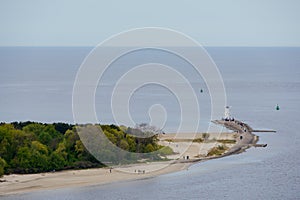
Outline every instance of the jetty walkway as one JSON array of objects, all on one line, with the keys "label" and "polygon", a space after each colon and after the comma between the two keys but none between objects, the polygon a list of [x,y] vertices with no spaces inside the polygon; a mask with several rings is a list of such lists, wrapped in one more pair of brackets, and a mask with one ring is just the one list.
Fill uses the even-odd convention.
[{"label": "jetty walkway", "polygon": [[225,153],[221,156],[226,156],[237,153],[240,153],[253,146],[256,147],[265,147],[268,145],[264,144],[257,144],[258,138],[258,136],[257,136],[252,133],[253,129],[247,124],[237,120],[214,120],[213,123],[224,126],[224,127],[237,133],[238,134],[237,143]]}]

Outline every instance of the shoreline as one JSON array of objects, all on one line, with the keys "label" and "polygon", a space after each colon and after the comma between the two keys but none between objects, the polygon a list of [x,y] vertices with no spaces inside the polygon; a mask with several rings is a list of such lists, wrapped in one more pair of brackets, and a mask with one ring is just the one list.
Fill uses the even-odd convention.
[{"label": "shoreline", "polygon": [[[76,170],[69,170],[57,172],[52,172],[36,174],[28,174],[22,175],[16,174],[6,175],[1,179],[6,181],[0,183],[0,196],[5,196],[10,195],[27,193],[37,191],[59,189],[63,188],[78,187],[92,186],[108,184],[118,182],[131,181],[155,177],[160,175],[172,173],[188,169],[193,164],[236,154],[244,152],[247,149],[255,145],[258,141],[258,137],[252,133],[252,128],[246,124],[237,120],[235,121],[216,120],[212,122],[221,125],[235,132],[239,135],[237,142],[224,153],[220,155],[201,158],[184,160],[180,159],[168,161],[164,161],[145,163],[141,163],[116,167],[110,172],[110,168],[99,168]],[[132,173],[139,169],[151,169],[158,168],[159,170],[149,172],[144,170],[138,171],[141,173]]]},{"label": "shoreline", "polygon": [[[22,175],[18,174],[14,174],[5,176],[6,182],[0,183],[0,197],[3,196],[13,195],[45,190],[52,190],[65,188],[93,186],[109,184],[119,182],[132,181],[156,177],[162,175],[180,171],[188,169],[193,163],[166,163],[169,161],[165,161],[148,164],[150,166],[153,164],[160,165],[168,165],[162,169],[149,173],[130,173],[124,172],[114,168],[110,174],[110,168],[104,167],[106,168],[83,169],[81,170],[69,170],[57,172],[52,172],[36,174],[26,174]],[[139,164],[135,166],[143,167],[147,164]],[[134,166],[126,166],[126,168],[130,168]]]}]

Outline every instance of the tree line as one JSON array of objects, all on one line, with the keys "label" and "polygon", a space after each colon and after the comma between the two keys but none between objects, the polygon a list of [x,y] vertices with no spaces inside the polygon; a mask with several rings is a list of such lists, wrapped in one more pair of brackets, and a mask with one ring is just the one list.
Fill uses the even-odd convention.
[{"label": "tree line", "polygon": [[[105,163],[98,161],[85,147],[78,133],[79,127],[87,125],[73,125],[65,123],[57,123],[49,124],[34,122],[15,122],[11,123],[0,123],[0,177],[4,174],[19,173],[36,173],[63,170],[66,169],[77,169],[97,167],[103,167]],[[114,125],[91,125],[101,129],[110,142],[119,147],[127,152],[146,153],[148,154],[136,154],[136,156],[129,156],[126,154],[114,158],[115,155],[108,148],[104,151],[100,148],[101,153],[111,157],[112,164],[127,163],[136,162],[141,159],[156,160],[161,160],[163,156],[173,153],[171,149],[157,145],[158,138],[157,134],[142,133],[151,137],[137,137],[133,133],[137,133],[141,134],[142,131],[134,128],[121,127]]]}]

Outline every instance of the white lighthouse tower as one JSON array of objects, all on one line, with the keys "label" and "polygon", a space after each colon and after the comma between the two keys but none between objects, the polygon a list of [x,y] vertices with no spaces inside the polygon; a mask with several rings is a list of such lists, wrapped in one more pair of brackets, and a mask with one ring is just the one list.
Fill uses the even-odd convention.
[{"label": "white lighthouse tower", "polygon": [[225,107],[224,119],[227,120],[231,120],[230,109],[230,107],[228,106]]}]

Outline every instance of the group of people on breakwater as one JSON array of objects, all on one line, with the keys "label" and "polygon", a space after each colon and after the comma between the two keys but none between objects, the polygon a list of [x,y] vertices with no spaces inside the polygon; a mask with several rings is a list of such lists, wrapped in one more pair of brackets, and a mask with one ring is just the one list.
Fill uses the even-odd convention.
[{"label": "group of people on breakwater", "polygon": [[241,122],[237,121],[234,122],[239,125],[240,125],[244,132],[247,132],[247,129],[245,124]]},{"label": "group of people on breakwater", "polygon": [[[247,125],[247,124],[244,123],[234,119],[233,117],[228,117],[228,115],[224,118],[222,118],[222,120],[226,127],[232,127],[229,129],[232,129],[236,131],[237,133],[241,134],[239,137],[240,140],[243,140],[244,136],[242,135],[243,133],[247,133],[248,130],[251,134],[251,131]],[[239,125],[237,126],[233,125],[234,124]],[[232,124],[231,126],[230,123]]]},{"label": "group of people on breakwater", "polygon": [[227,121],[234,121],[236,120],[232,117],[233,118],[222,118],[222,120]]}]

